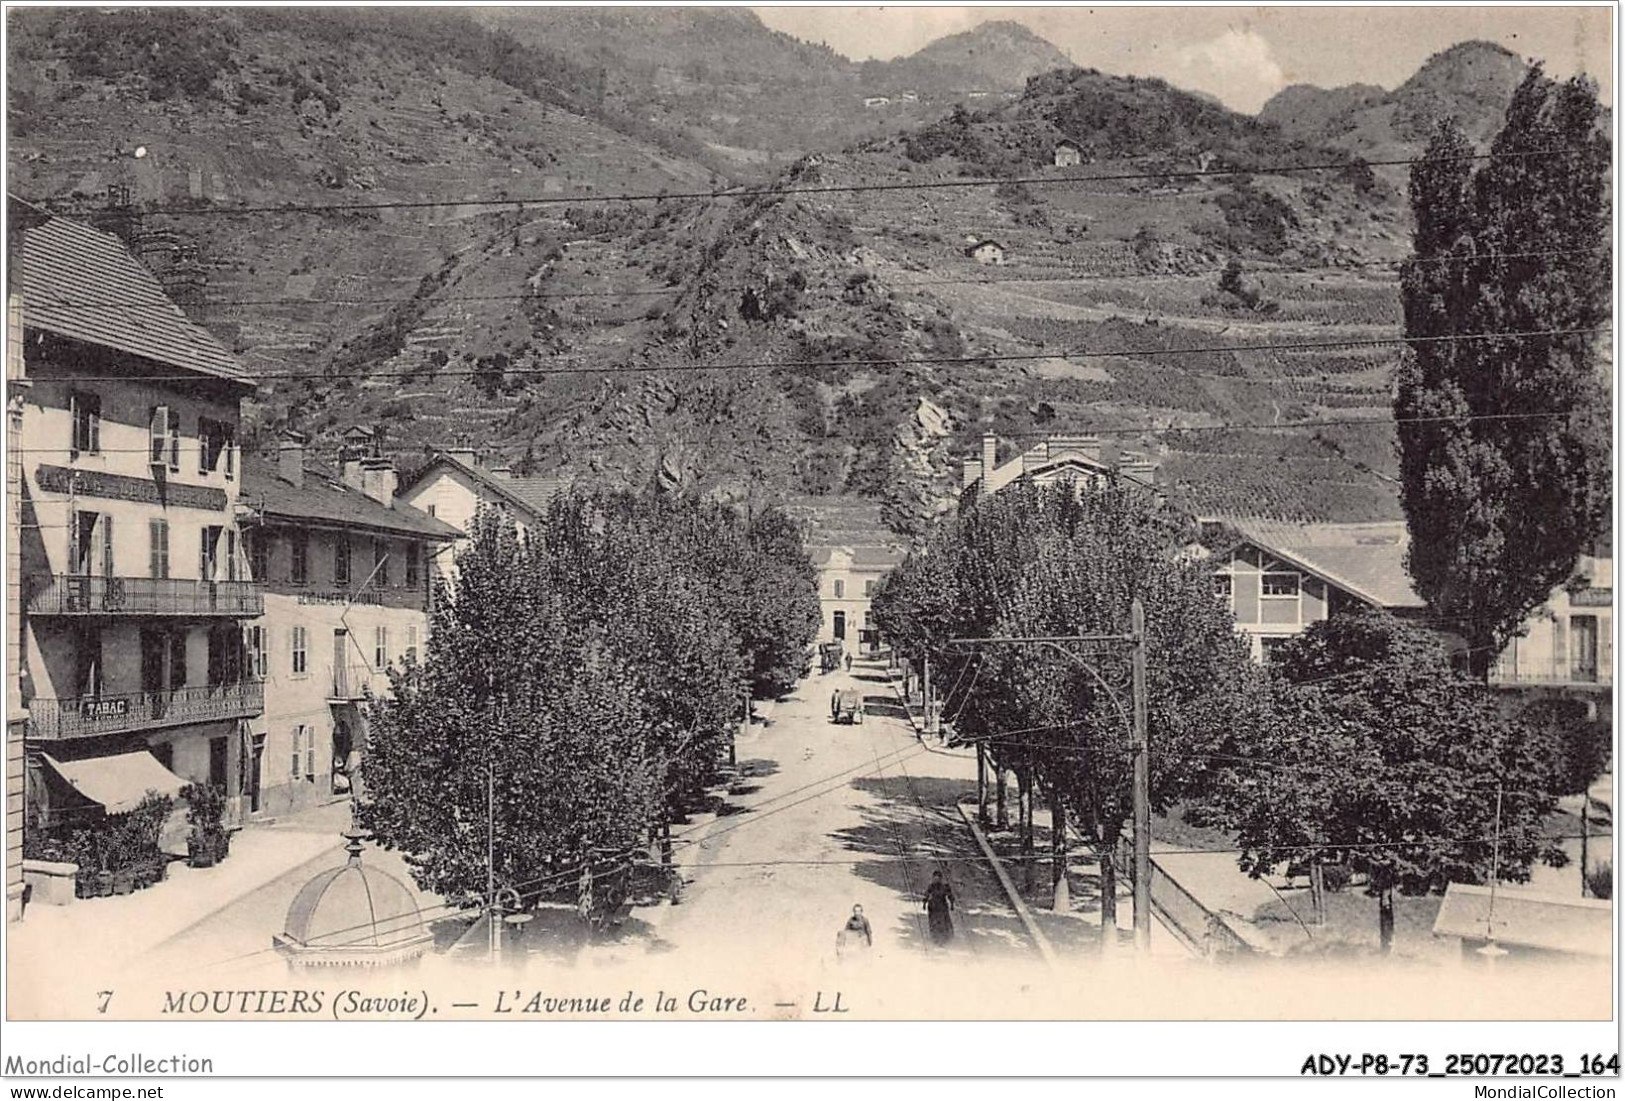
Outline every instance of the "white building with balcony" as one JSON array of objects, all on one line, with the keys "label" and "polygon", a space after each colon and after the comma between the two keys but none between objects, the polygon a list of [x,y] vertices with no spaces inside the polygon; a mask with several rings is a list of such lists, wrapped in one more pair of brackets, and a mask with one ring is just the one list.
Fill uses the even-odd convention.
[{"label": "white building with balcony", "polygon": [[367,739],[366,698],[390,692],[389,668],[406,660],[423,660],[428,639],[430,594],[441,556],[460,531],[400,501],[395,494],[396,473],[389,461],[353,442],[330,471],[307,461],[305,438],[289,432],[280,443],[276,463],[249,459],[241,498],[246,551],[251,571],[264,595],[264,615],[250,623],[247,636],[248,663],[265,689],[264,712],[250,723],[244,789],[246,815],[281,815],[351,794],[364,782]]},{"label": "white building with balcony", "polygon": [[1612,597],[1612,535],[1597,539],[1580,559],[1572,580],[1553,590],[1547,602],[1525,621],[1523,634],[1511,640],[1490,671],[1490,683],[1503,689],[1567,695],[1584,699],[1596,709],[1607,710],[1611,701],[1613,646]]},{"label": "white building with balcony", "polygon": [[54,830],[125,805],[151,787],[173,795],[188,781],[219,785],[240,810],[246,723],[262,711],[262,691],[243,659],[243,623],[262,611],[262,596],[247,571],[235,516],[242,468],[236,440],[240,403],[255,387],[231,355],[181,311],[118,237],[56,216],[21,233],[21,369],[29,378],[19,417],[22,606],[20,702],[27,708],[26,802],[33,827]]}]

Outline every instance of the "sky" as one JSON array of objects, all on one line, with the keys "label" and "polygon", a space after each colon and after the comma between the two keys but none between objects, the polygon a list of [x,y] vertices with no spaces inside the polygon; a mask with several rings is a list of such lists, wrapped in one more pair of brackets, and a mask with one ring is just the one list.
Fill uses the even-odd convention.
[{"label": "sky", "polygon": [[1537,7],[1431,6],[1187,7],[1167,6],[946,7],[928,6],[849,7],[817,6],[753,8],[767,25],[812,42],[823,42],[854,61],[910,54],[934,39],[995,19],[1016,20],[1064,50],[1077,64],[1119,75],[1160,77],[1179,87],[1212,94],[1234,109],[1254,113],[1279,89],[1297,82],[1329,87],[1361,82],[1393,88],[1412,75],[1431,54],[1467,39],[1496,41],[1522,57],[1544,60],[1549,75],[1563,78],[1582,70],[1597,79],[1604,99],[1612,97],[1612,7],[1548,6]]}]

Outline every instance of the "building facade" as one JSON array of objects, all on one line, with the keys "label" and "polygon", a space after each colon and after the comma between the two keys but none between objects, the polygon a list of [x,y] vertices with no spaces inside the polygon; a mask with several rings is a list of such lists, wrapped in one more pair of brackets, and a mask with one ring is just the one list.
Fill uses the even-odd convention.
[{"label": "building facade", "polygon": [[475,450],[465,449],[440,452],[426,466],[412,475],[399,489],[400,501],[465,533],[469,531],[479,509],[493,509],[513,521],[522,536],[541,522],[553,497],[565,489],[566,483],[560,478],[516,476],[507,466],[487,467],[479,462]]},{"label": "building facade", "polygon": [[965,255],[982,264],[993,265],[1002,265],[1006,258],[1006,251],[1003,245],[993,240],[981,240],[968,245],[965,251]]},{"label": "building facade", "polygon": [[819,577],[819,595],[822,619],[818,639],[820,643],[840,641],[850,648],[878,645],[878,640],[869,625],[869,610],[874,590],[881,578],[902,561],[904,552],[885,546],[838,546],[814,548],[812,554]]},{"label": "building facade", "polygon": [[997,461],[998,438],[990,434],[983,437],[981,456],[962,462],[961,504],[967,504],[982,494],[993,494],[1018,481],[1041,485],[1069,482],[1097,485],[1112,477],[1121,477],[1139,485],[1155,488],[1157,465],[1141,452],[1122,449],[1112,442],[1089,436],[1052,436],[1002,464]]},{"label": "building facade", "polygon": [[393,465],[375,454],[340,453],[336,474],[307,465],[305,438],[289,432],[280,443],[275,464],[251,458],[245,467],[242,505],[248,567],[264,595],[264,615],[249,624],[245,645],[254,677],[264,685],[265,708],[250,725],[243,794],[246,815],[282,815],[351,794],[364,784],[367,697],[390,692],[389,667],[424,657],[428,637],[430,596],[442,554],[459,533],[452,527],[396,500]]},{"label": "building facade", "polygon": [[1082,151],[1080,146],[1070,140],[1064,139],[1054,145],[1053,154],[1053,163],[1055,167],[1071,167],[1080,165],[1082,160]]},{"label": "building facade", "polygon": [[1216,591],[1235,615],[1237,628],[1249,639],[1255,660],[1267,663],[1273,649],[1329,616],[1363,608],[1379,608],[1401,616],[1420,616],[1427,607],[1413,589],[1404,564],[1408,536],[1404,522],[1300,524],[1217,520],[1233,533],[1228,549],[1212,557]]},{"label": "building facade", "polygon": [[128,789],[175,793],[187,782],[208,782],[226,790],[233,814],[241,810],[244,731],[262,709],[262,691],[244,663],[243,624],[262,613],[262,595],[247,572],[236,516],[242,469],[237,439],[240,403],[254,384],[212,336],[191,323],[117,237],[54,217],[22,234],[22,356],[29,383],[20,411],[21,466],[21,701],[28,711],[25,772],[29,815],[41,829],[63,828],[91,813],[126,808]]},{"label": "building facade", "polygon": [[1523,634],[1511,641],[1490,670],[1490,684],[1503,689],[1541,695],[1562,695],[1584,700],[1590,709],[1611,718],[1613,642],[1612,591],[1612,535],[1596,540],[1581,557],[1572,581],[1553,590],[1546,604],[1525,621]]}]

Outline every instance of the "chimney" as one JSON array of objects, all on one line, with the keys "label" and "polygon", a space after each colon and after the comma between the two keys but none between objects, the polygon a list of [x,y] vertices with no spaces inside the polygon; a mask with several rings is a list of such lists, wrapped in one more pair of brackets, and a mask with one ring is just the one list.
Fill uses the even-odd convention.
[{"label": "chimney", "polygon": [[449,450],[445,453],[451,458],[471,467],[478,465],[477,458],[477,452],[473,447],[460,446]]},{"label": "chimney", "polygon": [[981,464],[984,480],[990,479],[997,465],[997,437],[991,433],[983,435],[982,446],[982,455]]},{"label": "chimney", "polygon": [[495,477],[504,481],[511,480],[513,475],[511,466],[505,464],[501,466],[490,468],[489,473]]},{"label": "chimney", "polygon": [[359,468],[359,488],[366,496],[387,508],[393,508],[398,476],[392,462],[384,458],[375,456],[360,459],[356,464]]},{"label": "chimney", "polygon": [[982,471],[980,460],[971,459],[962,461],[962,489],[970,488],[980,479]]},{"label": "chimney", "polygon": [[306,436],[296,431],[290,430],[283,433],[278,445],[278,473],[283,480],[296,487],[302,487],[303,479],[305,445],[309,441]]}]

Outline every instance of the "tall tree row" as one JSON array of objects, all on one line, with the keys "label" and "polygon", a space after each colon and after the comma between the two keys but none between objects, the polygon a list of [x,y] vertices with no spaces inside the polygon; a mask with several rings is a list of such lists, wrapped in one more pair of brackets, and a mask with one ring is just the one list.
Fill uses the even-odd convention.
[{"label": "tall tree row", "polygon": [[402,850],[420,886],[464,905],[484,898],[489,852],[498,885],[529,895],[574,888],[580,875],[619,874],[639,849],[669,838],[669,825],[710,782],[742,715],[746,692],[783,692],[799,675],[819,621],[814,572],[794,527],[775,509],[748,519],[723,506],[675,495],[599,492],[561,496],[529,539],[495,514],[481,513],[455,565],[455,582],[438,590],[424,662],[392,671],[393,698],[371,701],[363,823],[383,845]]}]

